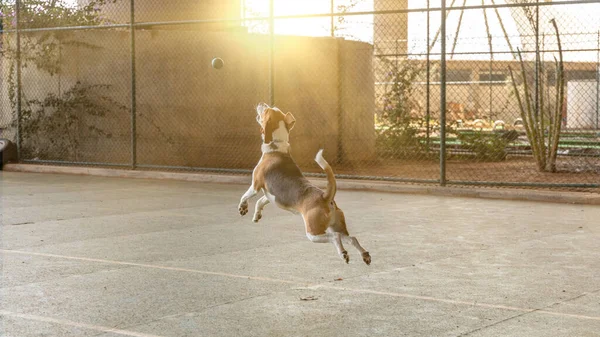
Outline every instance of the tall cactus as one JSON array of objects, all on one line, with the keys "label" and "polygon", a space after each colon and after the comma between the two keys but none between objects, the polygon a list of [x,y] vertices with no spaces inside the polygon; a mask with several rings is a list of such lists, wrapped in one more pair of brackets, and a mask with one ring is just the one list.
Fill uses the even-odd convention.
[{"label": "tall cactus", "polygon": [[[510,74],[514,92],[517,99],[519,108],[523,122],[531,147],[539,171],[552,172],[556,172],[556,161],[560,136],[562,121],[561,117],[564,105],[564,86],[565,82],[562,47],[558,28],[555,20],[552,18],[551,22],[555,30],[557,39],[559,54],[559,60],[555,59],[556,75],[555,84],[556,92],[554,96],[554,104],[544,104],[544,87],[547,86],[546,80],[542,80],[537,83],[540,100],[536,102],[535,95],[532,94],[531,89],[520,50],[518,52],[521,75],[523,79],[523,95],[517,86],[512,68],[509,66]],[[542,65],[539,70],[543,73],[544,69]],[[535,108],[539,103],[539,109]]]}]

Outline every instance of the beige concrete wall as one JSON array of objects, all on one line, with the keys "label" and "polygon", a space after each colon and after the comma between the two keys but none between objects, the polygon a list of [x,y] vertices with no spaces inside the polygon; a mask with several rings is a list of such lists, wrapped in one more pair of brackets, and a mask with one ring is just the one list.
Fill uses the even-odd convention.
[{"label": "beige concrete wall", "polygon": [[[242,33],[159,30],[137,30],[136,37],[137,129],[137,154],[139,164],[231,168],[252,168],[260,156],[260,131],[255,119],[254,107],[261,101],[269,102],[269,36]],[[372,49],[369,44],[324,38],[278,36],[275,41],[275,103],[279,107],[296,115],[297,123],[291,134],[292,153],[301,166],[314,167],[313,157],[320,146],[325,146],[325,157],[333,163],[338,157],[338,148],[351,148],[359,142],[362,150],[358,153],[347,153],[346,159],[359,160],[371,157],[374,151]],[[64,69],[60,76],[46,76],[31,68],[24,77],[24,87],[31,98],[67,90],[77,81],[87,84],[107,84],[111,87],[98,93],[129,107],[131,97],[131,65],[129,55],[129,33],[125,31],[81,31],[74,38],[94,44],[94,48],[73,44],[63,47]],[[79,135],[81,153],[79,161],[128,163],[130,159],[131,119],[128,111],[116,109],[112,115],[98,118],[83,115],[85,123],[97,125],[112,134],[110,138],[92,135],[84,128]],[[226,63],[220,71],[210,67],[213,57],[221,57]],[[340,115],[348,116],[341,125],[338,121]],[[59,153],[50,159],[63,159]]]},{"label": "beige concrete wall", "polygon": [[[398,13],[396,14],[379,14],[374,16],[374,43],[377,49],[377,53],[386,54],[406,54],[408,50],[408,13]],[[406,10],[408,7],[408,0],[397,0],[393,1],[385,0],[374,0],[374,11]]]},{"label": "beige concrete wall", "polygon": [[[241,4],[240,0],[178,0],[135,0],[135,16],[136,22],[154,22],[196,20],[233,19],[241,19]],[[125,1],[121,0],[114,3],[109,3],[103,6],[101,10],[101,15],[110,20],[121,23],[130,21],[130,1]],[[91,0],[78,0],[79,5],[87,5]]]},{"label": "beige concrete wall", "polygon": [[299,161],[315,167],[312,160],[319,148],[323,145],[325,157],[332,162],[338,157],[338,135],[340,131],[338,124],[339,81],[338,58],[340,51],[336,39],[328,38],[284,37],[277,37],[275,44],[275,105],[286,111],[292,112],[298,121],[291,135],[292,152],[297,156]]},{"label": "beige concrete wall", "polygon": [[374,117],[371,111],[375,111],[375,83],[372,58],[373,52],[373,45],[351,41],[340,42],[341,54],[340,62],[341,76],[341,122],[342,130],[341,137],[342,145],[341,149],[342,153],[341,159],[348,161],[366,161],[375,159],[374,147],[376,134],[373,128]]}]

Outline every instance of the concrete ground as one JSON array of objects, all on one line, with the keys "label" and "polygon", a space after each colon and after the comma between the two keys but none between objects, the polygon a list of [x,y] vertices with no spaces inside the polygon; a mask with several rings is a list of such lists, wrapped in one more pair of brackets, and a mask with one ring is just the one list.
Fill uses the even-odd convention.
[{"label": "concrete ground", "polygon": [[351,233],[372,253],[373,265],[365,266],[356,251],[349,247],[351,264],[344,264],[330,244],[312,244],[305,236],[301,218],[268,205],[259,224],[237,214],[238,199],[248,186],[169,181],[3,172],[0,185],[2,221],[0,251],[2,262],[0,297],[0,335],[13,337],[44,336],[492,336],[600,336],[600,207],[576,205],[362,192],[338,191],[336,201],[345,211]]}]

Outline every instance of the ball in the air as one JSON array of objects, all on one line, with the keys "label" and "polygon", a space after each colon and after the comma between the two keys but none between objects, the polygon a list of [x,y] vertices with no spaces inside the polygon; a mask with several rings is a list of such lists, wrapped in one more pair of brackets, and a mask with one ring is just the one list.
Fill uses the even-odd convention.
[{"label": "ball in the air", "polygon": [[221,69],[223,67],[224,63],[224,61],[220,58],[217,57],[212,60],[212,67],[216,69]]}]

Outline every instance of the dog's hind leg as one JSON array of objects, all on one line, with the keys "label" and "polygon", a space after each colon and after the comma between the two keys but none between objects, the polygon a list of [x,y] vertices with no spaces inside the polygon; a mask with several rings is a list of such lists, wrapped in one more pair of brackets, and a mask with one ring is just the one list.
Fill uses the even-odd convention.
[{"label": "dog's hind leg", "polygon": [[346,235],[342,235],[342,240],[348,244],[350,244],[356,248],[361,254],[364,262],[369,266],[371,262],[371,258],[369,252],[367,251],[361,246],[356,238],[351,236]]},{"label": "dog's hind leg", "polygon": [[346,263],[349,263],[349,256],[347,252],[344,248],[342,244],[342,234],[336,232],[332,232],[332,237],[333,235],[332,241],[337,249],[338,253]]},{"label": "dog's hind leg", "polygon": [[334,232],[328,232],[324,234],[318,235],[313,235],[307,232],[306,234],[308,239],[315,243],[329,243],[329,242],[333,243],[337,251],[339,256],[347,263],[349,263],[349,256],[347,252],[342,245],[342,241],[340,233]]},{"label": "dog's hind leg", "polygon": [[270,202],[266,196],[262,196],[257,202],[255,206],[255,212],[253,218],[253,222],[258,222],[262,217],[262,212],[264,207]]}]

